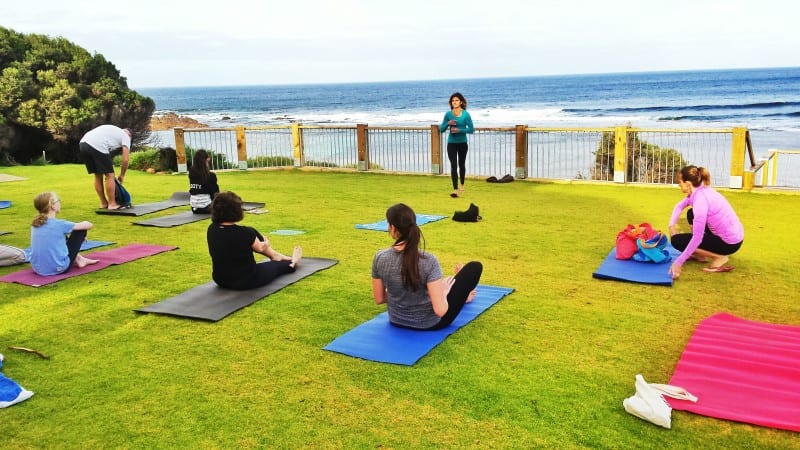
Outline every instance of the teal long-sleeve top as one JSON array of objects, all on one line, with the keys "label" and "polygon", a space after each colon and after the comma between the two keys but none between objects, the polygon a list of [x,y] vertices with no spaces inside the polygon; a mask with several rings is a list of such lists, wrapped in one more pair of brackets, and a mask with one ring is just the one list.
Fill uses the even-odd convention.
[{"label": "teal long-sleeve top", "polygon": [[460,116],[455,116],[451,111],[447,111],[440,126],[440,132],[443,132],[451,127],[447,124],[451,120],[455,120],[456,122],[455,128],[459,129],[457,133],[450,132],[448,136],[447,143],[468,143],[467,134],[474,133],[474,126],[470,115],[466,110],[462,110]]}]

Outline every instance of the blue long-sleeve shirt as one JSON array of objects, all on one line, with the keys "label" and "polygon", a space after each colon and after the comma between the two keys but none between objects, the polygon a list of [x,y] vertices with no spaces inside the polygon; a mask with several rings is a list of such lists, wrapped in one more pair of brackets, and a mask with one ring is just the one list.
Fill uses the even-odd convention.
[{"label": "blue long-sleeve shirt", "polygon": [[451,119],[456,121],[455,128],[459,129],[457,133],[450,132],[448,136],[447,143],[468,143],[467,134],[474,133],[474,126],[470,115],[466,110],[462,110],[460,116],[455,116],[451,110],[446,112],[440,127],[440,132],[443,132],[451,127],[448,123]]}]

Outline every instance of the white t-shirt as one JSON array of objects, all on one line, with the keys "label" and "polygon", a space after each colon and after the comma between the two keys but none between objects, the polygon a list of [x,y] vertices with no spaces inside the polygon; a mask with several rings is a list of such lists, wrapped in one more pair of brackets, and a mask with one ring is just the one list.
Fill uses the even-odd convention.
[{"label": "white t-shirt", "polygon": [[102,125],[86,133],[83,137],[80,142],[85,142],[93,148],[102,153],[109,154],[111,151],[124,146],[130,149],[131,141],[131,137],[122,129],[113,125]]}]

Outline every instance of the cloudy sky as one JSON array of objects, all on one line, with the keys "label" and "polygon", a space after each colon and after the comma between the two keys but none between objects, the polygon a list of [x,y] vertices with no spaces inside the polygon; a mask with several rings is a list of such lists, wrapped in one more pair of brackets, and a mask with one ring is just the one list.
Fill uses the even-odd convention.
[{"label": "cloudy sky", "polygon": [[672,70],[800,66],[800,0],[672,0],[668,1],[602,0],[594,1],[574,0],[546,1],[525,0],[461,1],[411,0],[338,0],[267,1],[229,0],[214,3],[177,0],[140,0],[129,3],[92,0],[40,0],[5,2],[0,13],[0,25],[19,32],[61,36],[113,62],[133,89],[149,87],[358,82]]}]

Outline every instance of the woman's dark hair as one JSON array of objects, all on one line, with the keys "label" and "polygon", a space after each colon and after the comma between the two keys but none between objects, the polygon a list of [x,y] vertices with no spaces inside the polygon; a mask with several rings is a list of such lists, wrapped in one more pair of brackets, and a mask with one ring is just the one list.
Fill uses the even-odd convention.
[{"label": "woman's dark hair", "polygon": [[706,168],[690,165],[681,169],[680,174],[682,181],[689,181],[694,187],[698,187],[702,184],[709,185],[711,184],[711,179],[710,172]]},{"label": "woman's dark hair", "polygon": [[413,291],[417,291],[421,286],[421,279],[419,271],[419,259],[424,256],[419,249],[420,241],[423,240],[422,234],[416,222],[416,216],[413,210],[405,204],[400,203],[392,206],[386,211],[386,218],[388,223],[396,228],[398,233],[395,244],[405,243],[402,253],[402,258],[401,275],[404,287]]},{"label": "woman's dark hair", "polygon": [[211,204],[212,221],[216,223],[229,222],[236,222],[241,221],[244,217],[244,213],[242,207],[242,199],[236,194],[230,191],[220,193],[215,196]]},{"label": "woman's dark hair", "polygon": [[202,183],[205,183],[208,179],[210,174],[210,170],[208,166],[208,160],[211,158],[206,150],[200,149],[195,152],[193,157],[192,164],[190,171],[198,176]]},{"label": "woman's dark hair", "polygon": [[455,92],[450,96],[449,101],[449,105],[452,110],[452,99],[454,98],[458,98],[461,102],[461,108],[463,109],[467,109],[467,101],[463,95],[459,92]]}]

